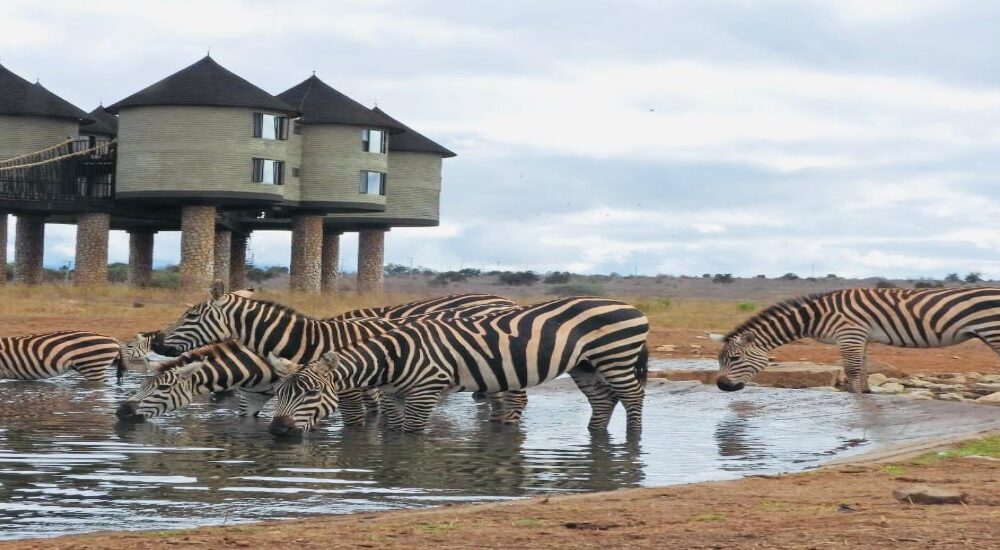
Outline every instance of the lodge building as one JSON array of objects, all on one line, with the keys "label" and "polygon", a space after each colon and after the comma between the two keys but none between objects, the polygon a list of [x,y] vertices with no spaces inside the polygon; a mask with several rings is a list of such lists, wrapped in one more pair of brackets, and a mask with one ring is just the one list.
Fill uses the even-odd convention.
[{"label": "lodge building", "polygon": [[30,83],[0,65],[0,248],[0,259],[6,258],[6,216],[16,215],[14,279],[31,285],[41,282],[45,223],[75,223],[78,227],[74,281],[83,286],[107,282],[108,230],[121,229],[130,233],[129,280],[136,287],[150,284],[155,233],[168,230],[181,230],[181,283],[184,288],[205,288],[214,278],[245,286],[247,243],[253,229],[291,230],[291,288],[303,292],[337,291],[340,235],[353,231],[359,232],[358,290],[369,293],[381,290],[385,233],[392,227],[436,226],[439,222],[442,160],[456,155],[378,108],[369,108],[344,95],[314,75],[274,96],[207,57],[117,102],[85,113],[37,83]]}]

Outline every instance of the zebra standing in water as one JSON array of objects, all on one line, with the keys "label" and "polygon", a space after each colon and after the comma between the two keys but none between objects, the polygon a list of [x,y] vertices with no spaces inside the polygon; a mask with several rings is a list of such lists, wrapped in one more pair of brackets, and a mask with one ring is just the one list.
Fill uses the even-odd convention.
[{"label": "zebra standing in water", "polygon": [[355,309],[330,318],[328,320],[347,320],[365,318],[378,318],[394,320],[401,320],[405,318],[451,310],[462,310],[465,316],[477,315],[488,313],[504,308],[516,307],[516,303],[506,298],[494,295],[474,293],[438,297],[396,305],[373,308]]},{"label": "zebra standing in water", "polygon": [[[605,429],[619,399],[626,409],[629,433],[637,434],[640,430],[646,372],[648,320],[640,311],[622,302],[597,298],[567,298],[514,309],[510,312],[469,319],[460,318],[418,321],[340,351],[290,374],[276,389],[278,400],[270,431],[276,435],[300,433],[335,411],[343,389],[375,386],[387,393],[386,414],[390,428],[416,432],[424,429],[434,406],[444,391],[476,391],[497,392],[518,390],[537,385],[568,372],[593,406],[590,429]],[[281,364],[271,364],[280,371]]]},{"label": "zebra standing in water", "polygon": [[88,381],[103,382],[107,381],[107,371],[110,366],[120,365],[123,359],[120,343],[114,338],[86,331],[61,331],[48,333],[0,338],[0,378],[27,380],[43,379],[59,375],[71,370],[77,371]]},{"label": "zebra standing in water", "polygon": [[[173,325],[162,331],[153,344],[153,350],[164,355],[176,355],[209,344],[233,339],[242,343],[263,357],[270,353],[298,364],[314,362],[325,352],[340,349],[394,329],[403,324],[413,322],[413,318],[394,320],[371,318],[339,321],[313,319],[285,306],[271,302],[256,300],[237,293],[224,294],[224,285],[216,283],[212,286],[210,299],[191,307]],[[345,401],[344,420],[347,424],[362,423],[365,415],[356,416],[353,412],[364,409],[361,403],[366,399],[360,388],[352,388],[340,396]],[[461,310],[449,310],[428,314],[432,316],[461,315]],[[376,405],[376,392],[368,392],[368,405]]]},{"label": "zebra standing in water", "polygon": [[850,392],[868,392],[866,364],[867,343],[880,343],[898,347],[931,348],[952,346],[977,337],[1000,354],[1000,288],[956,288],[952,289],[848,289],[796,298],[773,305],[745,322],[724,337],[713,334],[713,339],[724,343],[719,355],[720,371],[716,384],[724,391],[739,391],[756,373],[768,366],[770,350],[790,342],[806,338],[837,345],[841,354]]},{"label": "zebra standing in water", "polygon": [[265,403],[273,396],[272,388],[279,380],[279,376],[266,360],[238,342],[229,341],[199,348],[159,365],[157,373],[145,381],[136,392],[118,407],[115,414],[121,418],[152,418],[186,406],[198,395],[239,389],[241,397],[238,412],[238,416],[257,416]]}]

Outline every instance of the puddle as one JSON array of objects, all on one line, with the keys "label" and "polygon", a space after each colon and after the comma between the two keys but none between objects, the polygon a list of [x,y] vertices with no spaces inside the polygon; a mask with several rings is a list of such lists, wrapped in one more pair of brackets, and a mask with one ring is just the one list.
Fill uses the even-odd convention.
[{"label": "puddle", "polygon": [[[800,470],[816,466],[825,461],[912,440],[1000,426],[996,409],[974,405],[817,391],[796,391],[754,388],[732,395],[695,383],[649,380],[643,438],[638,443],[625,440],[623,411],[617,411],[609,436],[592,436],[586,428],[590,408],[583,397],[565,378],[532,391],[522,427],[512,428],[488,424],[486,408],[463,394],[448,396],[435,413],[426,435],[386,433],[374,426],[344,430],[338,422],[330,422],[300,442],[276,441],[267,434],[267,419],[236,419],[236,399],[215,403],[199,401],[183,412],[140,424],[119,424],[111,411],[140,381],[133,377],[123,389],[93,385],[68,377],[44,382],[0,382],[0,538],[26,538],[113,529],[165,529],[260,520],[498,500],[534,495],[674,484]],[[688,360],[678,367],[659,360],[659,367],[691,368]]]}]

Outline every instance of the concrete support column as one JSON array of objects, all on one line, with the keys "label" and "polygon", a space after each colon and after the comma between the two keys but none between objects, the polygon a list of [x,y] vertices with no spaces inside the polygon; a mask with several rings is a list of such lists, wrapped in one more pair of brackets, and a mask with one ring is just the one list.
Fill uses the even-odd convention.
[{"label": "concrete support column", "polygon": [[130,285],[134,287],[146,287],[152,283],[152,269],[155,231],[129,231],[129,261],[128,280]]},{"label": "concrete support column", "polygon": [[366,229],[359,232],[358,264],[358,291],[362,293],[380,293],[383,289],[384,247],[385,229]]},{"label": "concrete support column", "polygon": [[294,291],[317,293],[321,291],[321,269],[323,245],[323,216],[312,214],[300,214],[292,217],[292,237],[291,270],[290,288]]},{"label": "concrete support column", "polygon": [[104,285],[108,283],[108,238],[110,227],[110,214],[93,212],[80,214],[77,219],[77,228],[74,282],[77,286],[85,286]]},{"label": "concrete support column", "polygon": [[43,216],[21,214],[17,216],[15,248],[15,281],[22,284],[35,285],[42,282],[45,220]]},{"label": "concrete support column", "polygon": [[181,263],[180,270],[181,288],[185,290],[207,289],[211,284],[214,273],[214,251],[216,208],[212,206],[184,206],[182,210],[181,223]]},{"label": "concrete support column", "polygon": [[230,288],[231,270],[231,254],[232,232],[228,230],[216,230],[214,244],[214,280],[222,280],[226,285],[226,289]]},{"label": "concrete support column", "polygon": [[236,233],[231,236],[230,253],[230,262],[229,260],[230,274],[229,279],[231,288],[236,289],[246,288],[247,284],[246,271],[247,264],[246,259],[247,246],[250,235]]},{"label": "concrete support column", "polygon": [[8,224],[8,213],[0,213],[0,285],[5,285],[7,278],[7,258]]},{"label": "concrete support column", "polygon": [[324,227],[323,233],[322,256],[321,277],[322,281],[321,285],[323,293],[337,293],[339,274],[340,240],[341,232],[330,228]]}]

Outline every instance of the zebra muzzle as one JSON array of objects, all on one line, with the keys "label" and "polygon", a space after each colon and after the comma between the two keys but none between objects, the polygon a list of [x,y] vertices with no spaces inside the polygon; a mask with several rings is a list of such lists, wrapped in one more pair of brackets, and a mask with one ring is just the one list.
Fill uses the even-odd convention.
[{"label": "zebra muzzle", "polygon": [[729,392],[741,390],[746,386],[743,382],[737,383],[732,382],[728,377],[724,376],[719,376],[717,379],[717,386],[720,390]]},{"label": "zebra muzzle", "polygon": [[301,435],[303,431],[301,428],[297,427],[294,417],[290,416],[282,416],[273,418],[268,431],[275,436],[288,436]]},{"label": "zebra muzzle", "polygon": [[136,418],[136,413],[138,406],[136,402],[132,401],[124,401],[117,409],[115,413],[118,418],[123,419],[132,419]]}]

